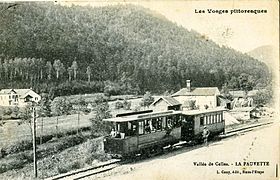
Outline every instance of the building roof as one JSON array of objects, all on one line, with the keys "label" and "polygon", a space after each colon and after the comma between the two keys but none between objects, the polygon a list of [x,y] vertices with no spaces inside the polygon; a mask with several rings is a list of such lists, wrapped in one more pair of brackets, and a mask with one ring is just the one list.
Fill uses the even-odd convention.
[{"label": "building roof", "polygon": [[222,96],[218,96],[217,99],[218,97],[218,101],[226,103],[230,103],[232,102],[228,99]]},{"label": "building roof", "polygon": [[183,88],[177,92],[172,95],[173,96],[212,96],[216,95],[219,91],[217,87],[198,87],[196,88],[192,88],[190,92],[189,92],[187,88]]},{"label": "building roof", "polygon": [[0,92],[0,94],[8,94],[12,91],[13,91],[17,94],[18,94],[20,98],[24,98],[29,95],[32,96],[32,95],[36,95],[38,94],[33,91],[34,90],[28,89],[2,89]]},{"label": "building roof", "polygon": [[0,94],[8,94],[14,89],[2,89],[0,92]]},{"label": "building roof", "polygon": [[196,110],[192,110],[182,111],[182,114],[187,115],[194,115],[208,113],[222,111],[226,111],[228,110],[223,107],[218,107],[216,108],[206,109],[202,110],[200,109]]},{"label": "building roof", "polygon": [[246,91],[238,90],[234,90],[232,91],[228,91],[230,92],[228,93],[234,97],[244,97],[246,95],[245,92]]},{"label": "building roof", "polygon": [[161,100],[165,101],[165,102],[171,106],[181,105],[181,103],[174,98],[169,96],[163,96],[165,97],[161,97],[157,99],[157,100],[152,103],[152,105],[154,105]]},{"label": "building roof", "polygon": [[[234,97],[245,97],[246,96],[246,92],[242,90],[231,90],[233,91],[229,91],[229,95],[230,94]],[[250,90],[252,91],[248,91],[247,96],[256,96],[256,94],[260,91],[258,90]]]}]

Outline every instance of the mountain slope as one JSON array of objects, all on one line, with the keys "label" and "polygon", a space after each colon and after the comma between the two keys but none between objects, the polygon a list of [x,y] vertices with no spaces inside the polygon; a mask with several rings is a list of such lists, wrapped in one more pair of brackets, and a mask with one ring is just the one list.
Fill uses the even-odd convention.
[{"label": "mountain slope", "polygon": [[[1,61],[0,71],[2,87],[28,86],[39,87],[44,86],[45,91],[49,91],[49,87],[55,88],[59,85],[69,83],[63,89],[72,88],[69,84],[74,80],[82,83],[86,81],[105,82],[109,81],[116,82],[122,90],[130,88],[142,92],[146,91],[161,92],[168,90],[176,90],[185,85],[185,79],[191,79],[195,86],[221,86],[233,77],[237,77],[243,73],[250,75],[256,82],[263,81],[268,77],[268,70],[264,64],[246,55],[229,48],[219,46],[212,41],[204,38],[196,32],[187,30],[169,21],[162,16],[144,8],[133,5],[100,7],[93,8],[76,6],[66,7],[49,3],[21,3],[14,9],[6,9],[8,4],[1,4],[0,9],[4,12],[0,18],[3,23],[0,27],[0,45]],[[6,72],[15,72],[9,74]]]},{"label": "mountain slope", "polygon": [[254,49],[248,52],[247,54],[252,57],[261,61],[262,62],[264,62],[271,70],[275,66],[275,62],[273,60],[273,51],[274,51],[272,46],[268,45],[264,45],[266,46],[261,46]]}]

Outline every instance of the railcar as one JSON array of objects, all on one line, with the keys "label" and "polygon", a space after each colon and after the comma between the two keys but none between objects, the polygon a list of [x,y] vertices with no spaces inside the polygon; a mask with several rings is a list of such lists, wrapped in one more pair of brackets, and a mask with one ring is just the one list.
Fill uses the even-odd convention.
[{"label": "railcar", "polygon": [[182,140],[188,141],[199,142],[202,140],[202,135],[203,129],[206,125],[207,128],[210,132],[210,137],[208,138],[212,138],[216,136],[225,132],[225,125],[224,114],[223,116],[225,109],[223,108],[214,108],[216,109],[201,110],[197,110],[183,111],[182,113],[183,119],[181,133],[182,131]]},{"label": "railcar", "polygon": [[119,133],[115,136],[107,136],[104,140],[104,149],[106,153],[121,157],[130,157],[139,154],[146,154],[148,155],[154,153],[161,152],[165,146],[176,144],[181,141],[192,142],[199,142],[202,138],[202,132],[205,125],[210,132],[210,138],[224,132],[225,128],[225,125],[223,113],[226,109],[215,108],[217,109],[201,110],[179,111],[151,112],[140,114],[124,114],[114,118],[104,119],[104,121],[114,122],[115,131]]},{"label": "railcar", "polygon": [[181,112],[173,111],[167,111],[165,112],[149,113],[136,115],[117,117],[116,118],[104,119],[104,121],[114,122],[115,130],[121,134],[115,137],[109,136],[104,139],[104,148],[105,152],[118,156],[125,157],[129,157],[133,156],[137,154],[149,154],[162,151],[162,148],[165,146],[172,145],[178,143],[181,139],[181,124],[182,126]]}]

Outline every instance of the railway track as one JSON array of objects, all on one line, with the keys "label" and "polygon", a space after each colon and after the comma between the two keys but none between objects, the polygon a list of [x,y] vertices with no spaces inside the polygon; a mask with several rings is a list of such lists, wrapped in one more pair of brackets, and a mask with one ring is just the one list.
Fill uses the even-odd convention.
[{"label": "railway track", "polygon": [[[48,178],[45,180],[54,180],[67,179],[76,180],[85,178],[91,176],[103,173],[109,171],[122,165],[123,164],[127,163],[126,162],[119,159],[114,159],[109,161],[108,161],[93,167],[85,168],[63,174],[58,175],[53,177]],[[260,127],[269,125],[273,123],[274,122],[268,122],[264,123],[261,123],[247,126],[238,128],[237,129],[233,129],[220,136],[221,139],[226,138],[253,130]],[[175,145],[176,146],[183,146],[188,143],[184,142],[183,142]]]},{"label": "railway track", "polygon": [[225,138],[236,135],[242,133],[254,130],[256,128],[263,126],[269,125],[273,123],[273,121],[269,121],[269,122],[254,124],[238,128],[237,128],[227,131],[226,132],[224,135],[220,135],[221,138]]},{"label": "railway track", "polygon": [[46,180],[54,180],[67,179],[76,180],[84,178],[90,176],[106,172],[118,167],[122,164],[122,161],[119,159],[114,159],[107,162],[97,165],[97,166],[85,168],[74,171],[69,172],[64,174],[62,174],[52,177],[45,179]]}]

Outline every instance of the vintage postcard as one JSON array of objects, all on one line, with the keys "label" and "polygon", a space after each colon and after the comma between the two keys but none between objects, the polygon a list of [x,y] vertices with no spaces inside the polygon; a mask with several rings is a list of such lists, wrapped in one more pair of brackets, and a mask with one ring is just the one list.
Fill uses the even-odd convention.
[{"label": "vintage postcard", "polygon": [[280,168],[279,97],[279,1],[275,0],[144,0],[67,0],[41,1],[7,1],[0,2],[0,179],[44,179],[55,180],[59,179],[122,180],[176,180],[197,179],[218,180],[231,179],[274,180],[279,179]]}]

